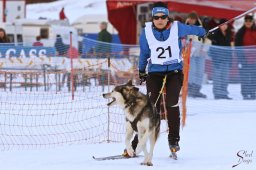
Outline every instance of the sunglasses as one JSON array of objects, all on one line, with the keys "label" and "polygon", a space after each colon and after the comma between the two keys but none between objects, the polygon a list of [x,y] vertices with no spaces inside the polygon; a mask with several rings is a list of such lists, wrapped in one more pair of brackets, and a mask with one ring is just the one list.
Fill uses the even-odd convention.
[{"label": "sunglasses", "polygon": [[153,19],[156,20],[161,19],[159,18],[164,19],[165,19],[169,16],[165,15],[161,15],[163,16],[153,16]]},{"label": "sunglasses", "polygon": [[245,22],[252,22],[254,20],[248,19],[246,19]]}]

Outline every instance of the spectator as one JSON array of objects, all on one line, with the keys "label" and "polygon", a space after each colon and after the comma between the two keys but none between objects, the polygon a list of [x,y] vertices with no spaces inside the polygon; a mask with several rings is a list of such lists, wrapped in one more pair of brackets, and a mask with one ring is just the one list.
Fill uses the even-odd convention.
[{"label": "spectator", "polygon": [[67,18],[64,11],[64,7],[63,6],[59,14],[60,21],[61,20],[66,20]]},{"label": "spectator", "polygon": [[207,22],[206,28],[213,28],[217,26],[218,26],[217,20],[218,21],[215,17],[211,17]]},{"label": "spectator", "polygon": [[247,15],[245,17],[244,24],[238,31],[236,35],[235,41],[235,45],[238,46],[249,46],[251,47],[246,47],[246,50],[237,50],[238,62],[239,69],[241,82],[241,92],[244,100],[251,99],[255,99],[256,97],[255,95],[256,91],[256,57],[255,53],[252,52],[251,49],[255,49],[256,41],[256,26],[253,19],[253,16]]},{"label": "spectator", "polygon": [[202,25],[206,30],[210,30],[210,24],[209,26],[210,22],[210,18],[208,17],[204,17],[202,20]]},{"label": "spectator", "polygon": [[59,53],[56,55],[61,56],[62,56],[66,54],[68,47],[68,45],[65,45],[63,42],[61,35],[57,35],[56,38],[55,45],[54,45],[56,49],[56,51]]},{"label": "spectator", "polygon": [[[217,99],[233,99],[228,96],[228,92],[227,88],[228,88],[229,77],[229,73],[231,66],[232,58],[232,54],[230,48],[231,44],[232,34],[230,29],[227,24],[225,24],[221,26],[220,26],[219,30],[216,31],[210,38],[212,41],[212,45],[216,45],[210,48],[209,54],[212,59],[213,69],[213,90],[214,98]],[[219,24],[223,24],[228,20],[225,19],[221,19]],[[223,46],[221,47],[216,47],[218,46]]]},{"label": "spectator", "polygon": [[104,56],[106,56],[110,54],[111,52],[111,45],[107,43],[111,43],[112,41],[112,36],[107,30],[107,22],[102,22],[100,25],[100,30],[101,30],[98,34],[98,41],[104,42],[106,43],[99,43],[97,47],[96,48],[96,52],[103,55]]},{"label": "spectator", "polygon": [[36,42],[33,43],[33,46],[43,46],[43,43],[41,41],[41,36],[37,36],[36,38]]},{"label": "spectator", "polygon": [[[189,75],[188,86],[188,94],[190,97],[201,98],[206,98],[206,95],[201,93],[200,91],[202,86],[203,80],[204,71],[205,67],[205,57],[203,57],[203,39],[199,40],[198,41],[198,37],[194,35],[190,35],[186,37],[189,39],[192,39],[194,43],[193,44],[193,49],[191,54],[190,65]],[[185,23],[188,25],[202,25],[201,20],[199,19],[197,14],[193,12],[194,13],[190,13],[187,18]]]},{"label": "spectator", "polygon": [[9,43],[10,41],[7,35],[6,34],[5,30],[2,28],[0,28],[0,43]]}]

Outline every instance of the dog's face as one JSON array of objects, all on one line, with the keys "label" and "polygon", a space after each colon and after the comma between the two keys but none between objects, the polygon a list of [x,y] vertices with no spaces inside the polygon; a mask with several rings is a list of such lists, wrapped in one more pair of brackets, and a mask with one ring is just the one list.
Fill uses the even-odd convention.
[{"label": "dog's face", "polygon": [[111,106],[117,104],[121,105],[121,106],[125,105],[126,101],[129,100],[135,96],[139,90],[139,89],[132,85],[132,81],[130,79],[126,84],[117,86],[114,88],[112,92],[103,94],[103,97],[107,99],[110,98],[112,98],[112,101],[106,105]]}]

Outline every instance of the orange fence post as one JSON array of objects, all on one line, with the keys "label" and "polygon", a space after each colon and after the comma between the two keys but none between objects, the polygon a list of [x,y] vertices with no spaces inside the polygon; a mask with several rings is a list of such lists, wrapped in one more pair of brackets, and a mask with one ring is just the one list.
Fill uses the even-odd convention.
[{"label": "orange fence post", "polygon": [[185,48],[183,52],[183,71],[184,75],[182,91],[182,127],[184,127],[186,123],[186,116],[187,110],[186,105],[188,90],[188,81],[190,65],[190,58],[192,45],[192,41],[190,38],[189,43]]}]

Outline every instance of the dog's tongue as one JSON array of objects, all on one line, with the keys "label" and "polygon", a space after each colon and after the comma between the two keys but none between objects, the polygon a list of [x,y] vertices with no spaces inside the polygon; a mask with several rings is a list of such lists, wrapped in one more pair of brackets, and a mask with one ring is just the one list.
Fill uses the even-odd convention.
[{"label": "dog's tongue", "polygon": [[113,100],[107,104],[109,106],[114,102],[117,100],[114,98],[112,98]]}]

